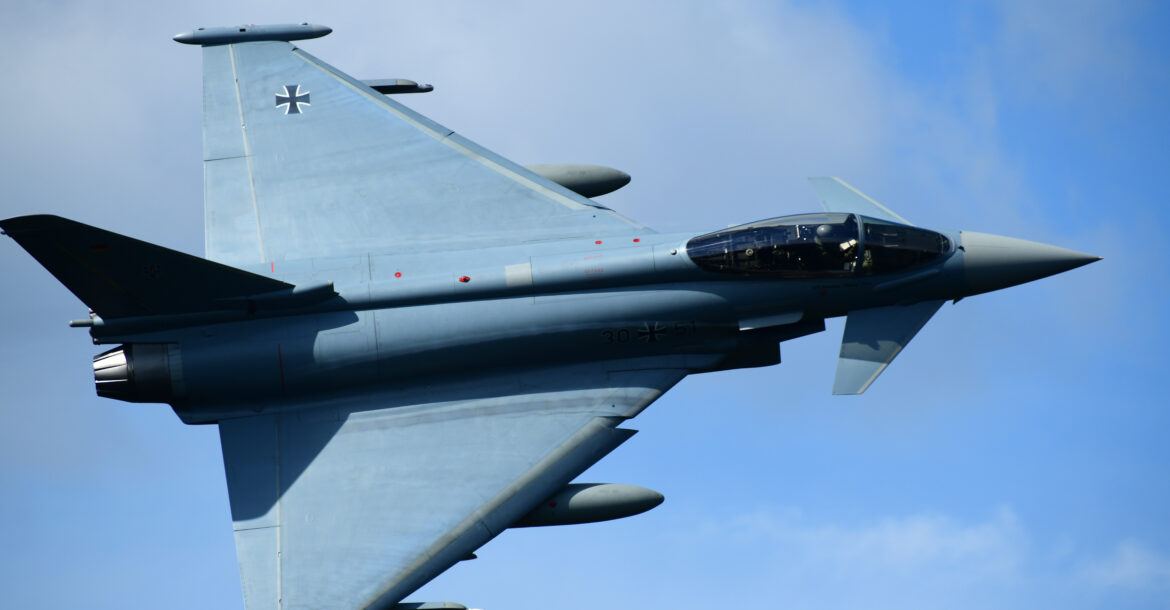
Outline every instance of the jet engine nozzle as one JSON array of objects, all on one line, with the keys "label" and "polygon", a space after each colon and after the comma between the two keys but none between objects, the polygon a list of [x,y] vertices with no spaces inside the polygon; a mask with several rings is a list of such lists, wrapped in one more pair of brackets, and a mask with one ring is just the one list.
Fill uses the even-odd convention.
[{"label": "jet engine nozzle", "polygon": [[1025,283],[1067,271],[1097,261],[1100,257],[1041,243],[991,234],[963,231],[960,236],[964,252],[963,263],[965,274],[965,295],[969,296],[1001,289]]},{"label": "jet engine nozzle", "polygon": [[127,344],[95,356],[93,362],[96,391],[98,396],[131,402],[169,402],[176,397],[174,389],[175,385],[172,375],[172,359],[177,365],[178,347],[172,344]]}]

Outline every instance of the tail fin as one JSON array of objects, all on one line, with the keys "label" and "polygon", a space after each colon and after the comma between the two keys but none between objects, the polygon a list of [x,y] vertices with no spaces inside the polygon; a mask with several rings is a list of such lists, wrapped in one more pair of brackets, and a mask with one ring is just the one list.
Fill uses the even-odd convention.
[{"label": "tail fin", "polygon": [[226,300],[293,288],[289,284],[56,216],[46,215],[30,215],[0,221],[0,228],[15,240],[75,295],[104,319],[137,316],[190,313],[223,309]]},{"label": "tail fin", "polygon": [[870,198],[842,180],[835,177],[809,177],[809,182],[816,193],[826,211],[833,212],[855,213],[891,221],[896,223],[914,226],[913,224],[891,210]]}]

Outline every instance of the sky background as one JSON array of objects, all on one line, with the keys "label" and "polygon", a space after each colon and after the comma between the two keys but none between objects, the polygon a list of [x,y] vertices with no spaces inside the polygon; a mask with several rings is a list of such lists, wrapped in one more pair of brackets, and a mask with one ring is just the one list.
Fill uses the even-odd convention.
[{"label": "sky background", "polygon": [[[1170,7],[1160,2],[618,2],[275,2],[271,3],[15,2],[0,4],[0,83],[1,217],[50,212],[192,253],[203,254],[200,51],[170,42],[170,35],[199,26],[310,21],[334,27],[332,36],[303,43],[304,49],[358,78],[408,78],[436,85],[433,93],[400,100],[521,164],[572,162],[605,164],[631,173],[633,183],[600,201],[658,231],[700,231],[818,208],[805,177],[836,174],[917,224],[1022,237],[1105,256],[1100,263],[1039,282],[945,306],[865,396],[830,396],[842,321],[831,321],[827,332],[783,344],[782,366],[689,377],[629,425],[642,432],[580,478],[657,488],[667,501],[646,515],[603,524],[508,531],[410,599],[451,600],[490,610],[755,606],[785,608],[1164,608],[1170,606],[1170,402],[1166,397],[1168,199]],[[164,405],[134,405],[95,397],[89,360],[102,349],[65,323],[86,309],[10,239],[0,239],[0,595],[7,608],[243,608],[216,428],[184,426]]]}]

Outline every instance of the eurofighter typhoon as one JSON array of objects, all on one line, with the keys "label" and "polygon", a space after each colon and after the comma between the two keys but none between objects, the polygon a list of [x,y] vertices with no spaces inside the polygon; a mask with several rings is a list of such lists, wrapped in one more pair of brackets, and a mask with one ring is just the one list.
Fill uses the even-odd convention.
[{"label": "eurofighter typhoon", "polygon": [[0,220],[0,226],[92,310],[70,325],[88,328],[94,343],[111,346],[92,361],[98,396],[131,402],[166,403],[187,424],[218,424],[246,608],[463,608],[450,602],[406,603],[401,600],[509,528],[582,523],[630,516],[658,506],[663,496],[639,486],[573,483],[574,478],[635,434],[624,425],[688,374],[779,364],[779,342],[824,330],[826,317],[846,316],[833,393],[863,393],[944,302],[1028,282],[1097,261],[1098,257],[1010,237],[918,227],[834,177],[810,180],[824,210],[691,235],[657,233],[590,199],[622,187],[630,178],[620,171],[593,166],[519,166],[386,97],[431,90],[408,79],[357,81],[290,43],[330,33],[320,25],[203,28],[174,38],[202,48],[206,260],[56,216],[36,215]]}]

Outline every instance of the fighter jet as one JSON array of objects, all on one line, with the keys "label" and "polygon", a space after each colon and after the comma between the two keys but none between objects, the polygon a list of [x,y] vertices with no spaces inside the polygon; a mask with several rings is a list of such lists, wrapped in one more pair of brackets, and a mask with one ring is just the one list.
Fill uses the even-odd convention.
[{"label": "fighter jet", "polygon": [[835,177],[810,180],[824,210],[707,232],[660,234],[592,200],[629,182],[624,172],[591,166],[521,167],[407,108],[388,96],[432,89],[405,79],[357,81],[291,43],[329,34],[326,27],[304,24],[200,29],[174,37],[202,50],[206,259],[59,217],[40,215],[3,219],[0,226],[90,308],[90,316],[70,322],[107,348],[92,360],[97,394],[121,401],[169,404],[183,423],[218,425],[245,602],[248,608],[462,608],[452,603],[407,604],[402,599],[509,528],[571,524],[625,517],[651,509],[663,500],[654,490],[625,485],[573,483],[576,476],[635,434],[625,424],[687,375],[780,363],[780,342],[822,331],[826,318],[846,316],[833,393],[863,393],[945,302],[1036,280],[1099,260],[1094,256],[1010,237],[918,227]]}]

